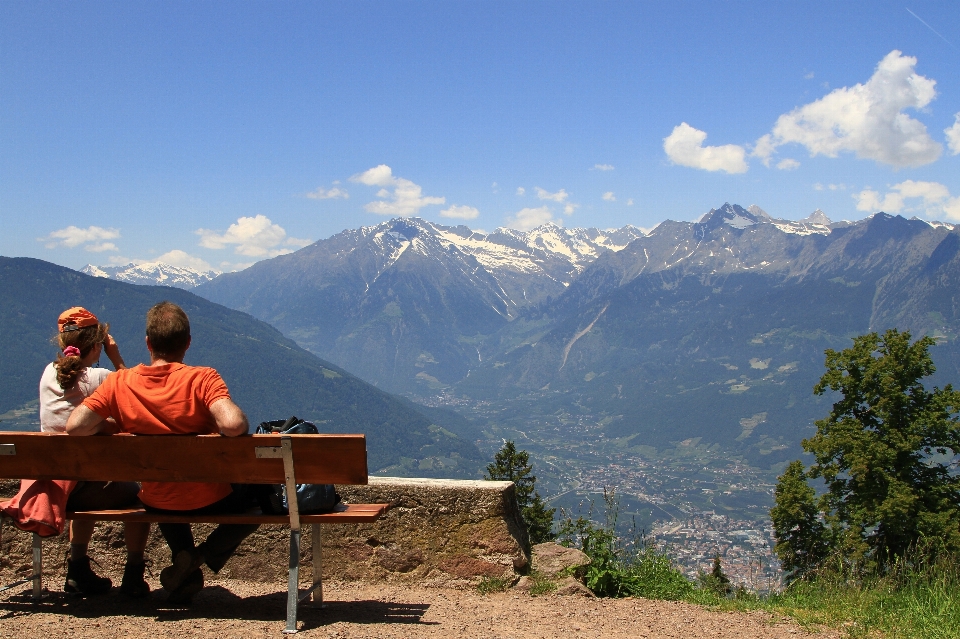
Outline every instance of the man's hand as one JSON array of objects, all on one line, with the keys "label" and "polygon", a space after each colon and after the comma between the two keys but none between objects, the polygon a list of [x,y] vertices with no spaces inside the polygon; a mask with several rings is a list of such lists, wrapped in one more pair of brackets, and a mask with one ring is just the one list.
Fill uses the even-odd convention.
[{"label": "man's hand", "polygon": [[249,424],[247,417],[239,407],[233,401],[228,398],[223,398],[211,404],[210,409],[220,433],[225,436],[232,437],[248,434]]},{"label": "man's hand", "polygon": [[72,435],[95,435],[108,423],[95,412],[81,404],[74,409],[67,420],[66,429],[67,434]]}]

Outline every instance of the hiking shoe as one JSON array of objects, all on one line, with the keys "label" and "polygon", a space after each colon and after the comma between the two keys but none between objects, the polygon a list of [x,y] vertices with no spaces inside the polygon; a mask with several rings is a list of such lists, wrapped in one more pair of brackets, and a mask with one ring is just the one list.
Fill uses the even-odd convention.
[{"label": "hiking shoe", "polygon": [[172,593],[185,583],[188,577],[192,577],[194,572],[203,565],[205,558],[199,551],[194,549],[179,551],[174,558],[173,564],[163,569],[160,574],[160,580],[163,587],[168,593]]},{"label": "hiking shoe", "polygon": [[203,587],[204,581],[202,570],[198,568],[189,573],[179,587],[170,592],[166,600],[171,604],[178,605],[188,605],[192,603],[193,596],[199,592]]},{"label": "hiking shoe", "polygon": [[64,587],[64,591],[68,593],[80,593],[86,595],[97,595],[107,593],[113,585],[111,579],[99,576],[91,569],[89,556],[76,560],[67,559],[67,573]]},{"label": "hiking shoe", "polygon": [[122,582],[119,589],[122,594],[131,598],[142,598],[148,596],[150,592],[150,586],[144,579],[144,572],[146,568],[146,562],[135,563],[128,561],[125,567]]}]

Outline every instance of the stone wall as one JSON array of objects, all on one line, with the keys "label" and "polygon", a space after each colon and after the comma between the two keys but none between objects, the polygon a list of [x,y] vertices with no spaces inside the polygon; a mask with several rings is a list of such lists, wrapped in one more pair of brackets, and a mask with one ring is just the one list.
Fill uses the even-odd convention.
[{"label": "stone wall", "polygon": [[[415,581],[422,584],[474,583],[483,577],[509,577],[529,564],[525,532],[521,524],[512,482],[371,477],[366,486],[337,486],[346,503],[390,503],[390,510],[374,524],[334,524],[322,526],[324,578],[377,581]],[[222,574],[229,577],[262,581],[283,581],[287,572],[288,528],[278,526],[263,526],[241,546]],[[122,525],[101,522],[97,527],[90,554],[103,566],[103,572],[119,583],[124,559]],[[19,574],[30,574],[30,535],[5,526],[0,561],[0,583],[9,583]],[[46,585],[52,589],[62,588],[64,559],[68,546],[66,535],[44,541],[45,573],[49,575]],[[169,553],[155,526],[147,550],[157,572],[170,562]],[[301,563],[302,577],[306,581],[312,573],[312,551],[309,527],[304,528]],[[212,527],[194,526],[196,536],[201,540]],[[3,491],[7,496],[16,491],[15,483]]]}]

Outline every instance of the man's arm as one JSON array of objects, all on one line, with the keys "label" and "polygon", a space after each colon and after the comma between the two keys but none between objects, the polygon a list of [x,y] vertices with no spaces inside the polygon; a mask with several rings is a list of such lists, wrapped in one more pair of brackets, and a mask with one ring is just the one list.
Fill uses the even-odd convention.
[{"label": "man's arm", "polygon": [[249,423],[247,417],[239,407],[230,398],[222,398],[213,403],[209,408],[219,430],[222,435],[230,437],[238,436],[247,434],[249,429]]},{"label": "man's arm", "polygon": [[72,411],[67,421],[66,428],[67,435],[92,435],[96,434],[106,425],[106,421],[95,412],[82,404]]}]

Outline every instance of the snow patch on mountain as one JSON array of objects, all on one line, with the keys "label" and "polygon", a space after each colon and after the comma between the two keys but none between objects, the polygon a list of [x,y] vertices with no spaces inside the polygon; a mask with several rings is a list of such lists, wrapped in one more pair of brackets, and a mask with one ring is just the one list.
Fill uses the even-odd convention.
[{"label": "snow patch on mountain", "polygon": [[956,225],[943,222],[935,220],[922,220],[915,216],[909,219],[914,220],[918,220],[924,222],[933,228],[945,228],[951,231],[956,227]]},{"label": "snow patch on mountain", "polygon": [[216,270],[200,271],[188,268],[175,266],[161,262],[148,262],[139,264],[133,263],[121,266],[97,266],[89,264],[82,268],[80,272],[96,277],[107,278],[134,284],[169,286],[188,290],[192,289],[217,277],[221,272]]}]

